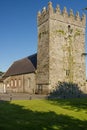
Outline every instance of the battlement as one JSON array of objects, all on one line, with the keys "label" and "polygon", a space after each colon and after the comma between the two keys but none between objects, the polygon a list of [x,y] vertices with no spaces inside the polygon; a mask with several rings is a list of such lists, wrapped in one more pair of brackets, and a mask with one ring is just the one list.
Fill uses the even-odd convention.
[{"label": "battlement", "polygon": [[59,5],[57,5],[55,10],[54,7],[53,9],[52,2],[49,2],[48,5],[47,9],[45,6],[40,13],[40,11],[39,10],[37,18],[38,22],[38,26],[42,24],[50,18],[50,19],[57,20],[61,22],[64,22],[68,24],[73,24],[74,26],[74,24],[81,27],[85,27],[86,23],[86,16],[84,13],[81,18],[78,11],[75,16],[74,14],[72,8],[68,14],[67,9],[65,6],[62,12]]}]

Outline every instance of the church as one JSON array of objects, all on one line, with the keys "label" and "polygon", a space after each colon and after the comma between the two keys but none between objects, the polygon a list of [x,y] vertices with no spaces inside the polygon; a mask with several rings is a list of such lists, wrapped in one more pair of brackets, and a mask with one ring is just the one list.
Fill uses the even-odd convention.
[{"label": "church", "polygon": [[38,49],[37,53],[14,62],[3,76],[4,87],[6,92],[20,92],[33,94],[37,93],[38,94],[48,94],[56,90],[56,85],[57,87],[58,82],[65,82],[78,84],[80,90],[84,92],[84,93],[87,92],[86,75],[86,70],[85,49],[85,35],[86,21],[86,17],[84,13],[81,18],[78,11],[75,16],[72,9],[68,14],[66,7],[65,6],[62,12],[58,4],[55,10],[54,7],[53,9],[52,2],[49,2],[47,7],[48,8],[44,7],[41,12],[38,12],[37,19],[38,39]]}]

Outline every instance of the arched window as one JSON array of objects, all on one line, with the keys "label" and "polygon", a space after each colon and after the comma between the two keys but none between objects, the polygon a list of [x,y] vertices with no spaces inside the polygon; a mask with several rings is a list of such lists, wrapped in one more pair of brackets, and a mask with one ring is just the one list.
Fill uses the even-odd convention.
[{"label": "arched window", "polygon": [[28,83],[28,86],[30,89],[31,85],[31,79],[29,78],[27,79]]},{"label": "arched window", "polygon": [[13,80],[11,80],[11,87],[13,87]]},{"label": "arched window", "polygon": [[16,78],[14,83],[15,87],[17,86],[17,82]]},{"label": "arched window", "polygon": [[21,84],[21,79],[19,79],[18,81],[18,85],[20,88]]}]

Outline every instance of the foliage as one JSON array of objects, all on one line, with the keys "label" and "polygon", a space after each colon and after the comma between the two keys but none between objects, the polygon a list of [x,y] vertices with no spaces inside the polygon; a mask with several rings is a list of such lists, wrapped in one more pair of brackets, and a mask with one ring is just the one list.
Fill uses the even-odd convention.
[{"label": "foliage", "polygon": [[77,29],[76,30],[76,31],[74,35],[74,39],[75,38],[78,36],[80,36],[81,31]]},{"label": "foliage", "polygon": [[0,75],[1,77],[4,73],[5,72],[0,71]]},{"label": "foliage", "polygon": [[65,35],[65,34],[64,30],[56,30],[56,32],[60,34]]},{"label": "foliage", "polygon": [[79,88],[80,88],[77,84],[70,82],[60,82],[60,80],[56,86],[56,90],[55,90],[51,93],[49,97],[53,97],[64,98],[76,98],[77,97],[78,98],[83,97],[87,97],[87,95],[82,92]]}]

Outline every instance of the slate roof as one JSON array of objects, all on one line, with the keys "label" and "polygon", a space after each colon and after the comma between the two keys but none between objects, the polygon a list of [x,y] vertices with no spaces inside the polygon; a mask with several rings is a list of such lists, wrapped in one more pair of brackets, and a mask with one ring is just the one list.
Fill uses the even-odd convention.
[{"label": "slate roof", "polygon": [[24,74],[31,73],[35,72],[35,71],[37,68],[37,54],[35,54],[27,57],[14,62],[4,75],[3,77],[9,77],[10,76]]}]

